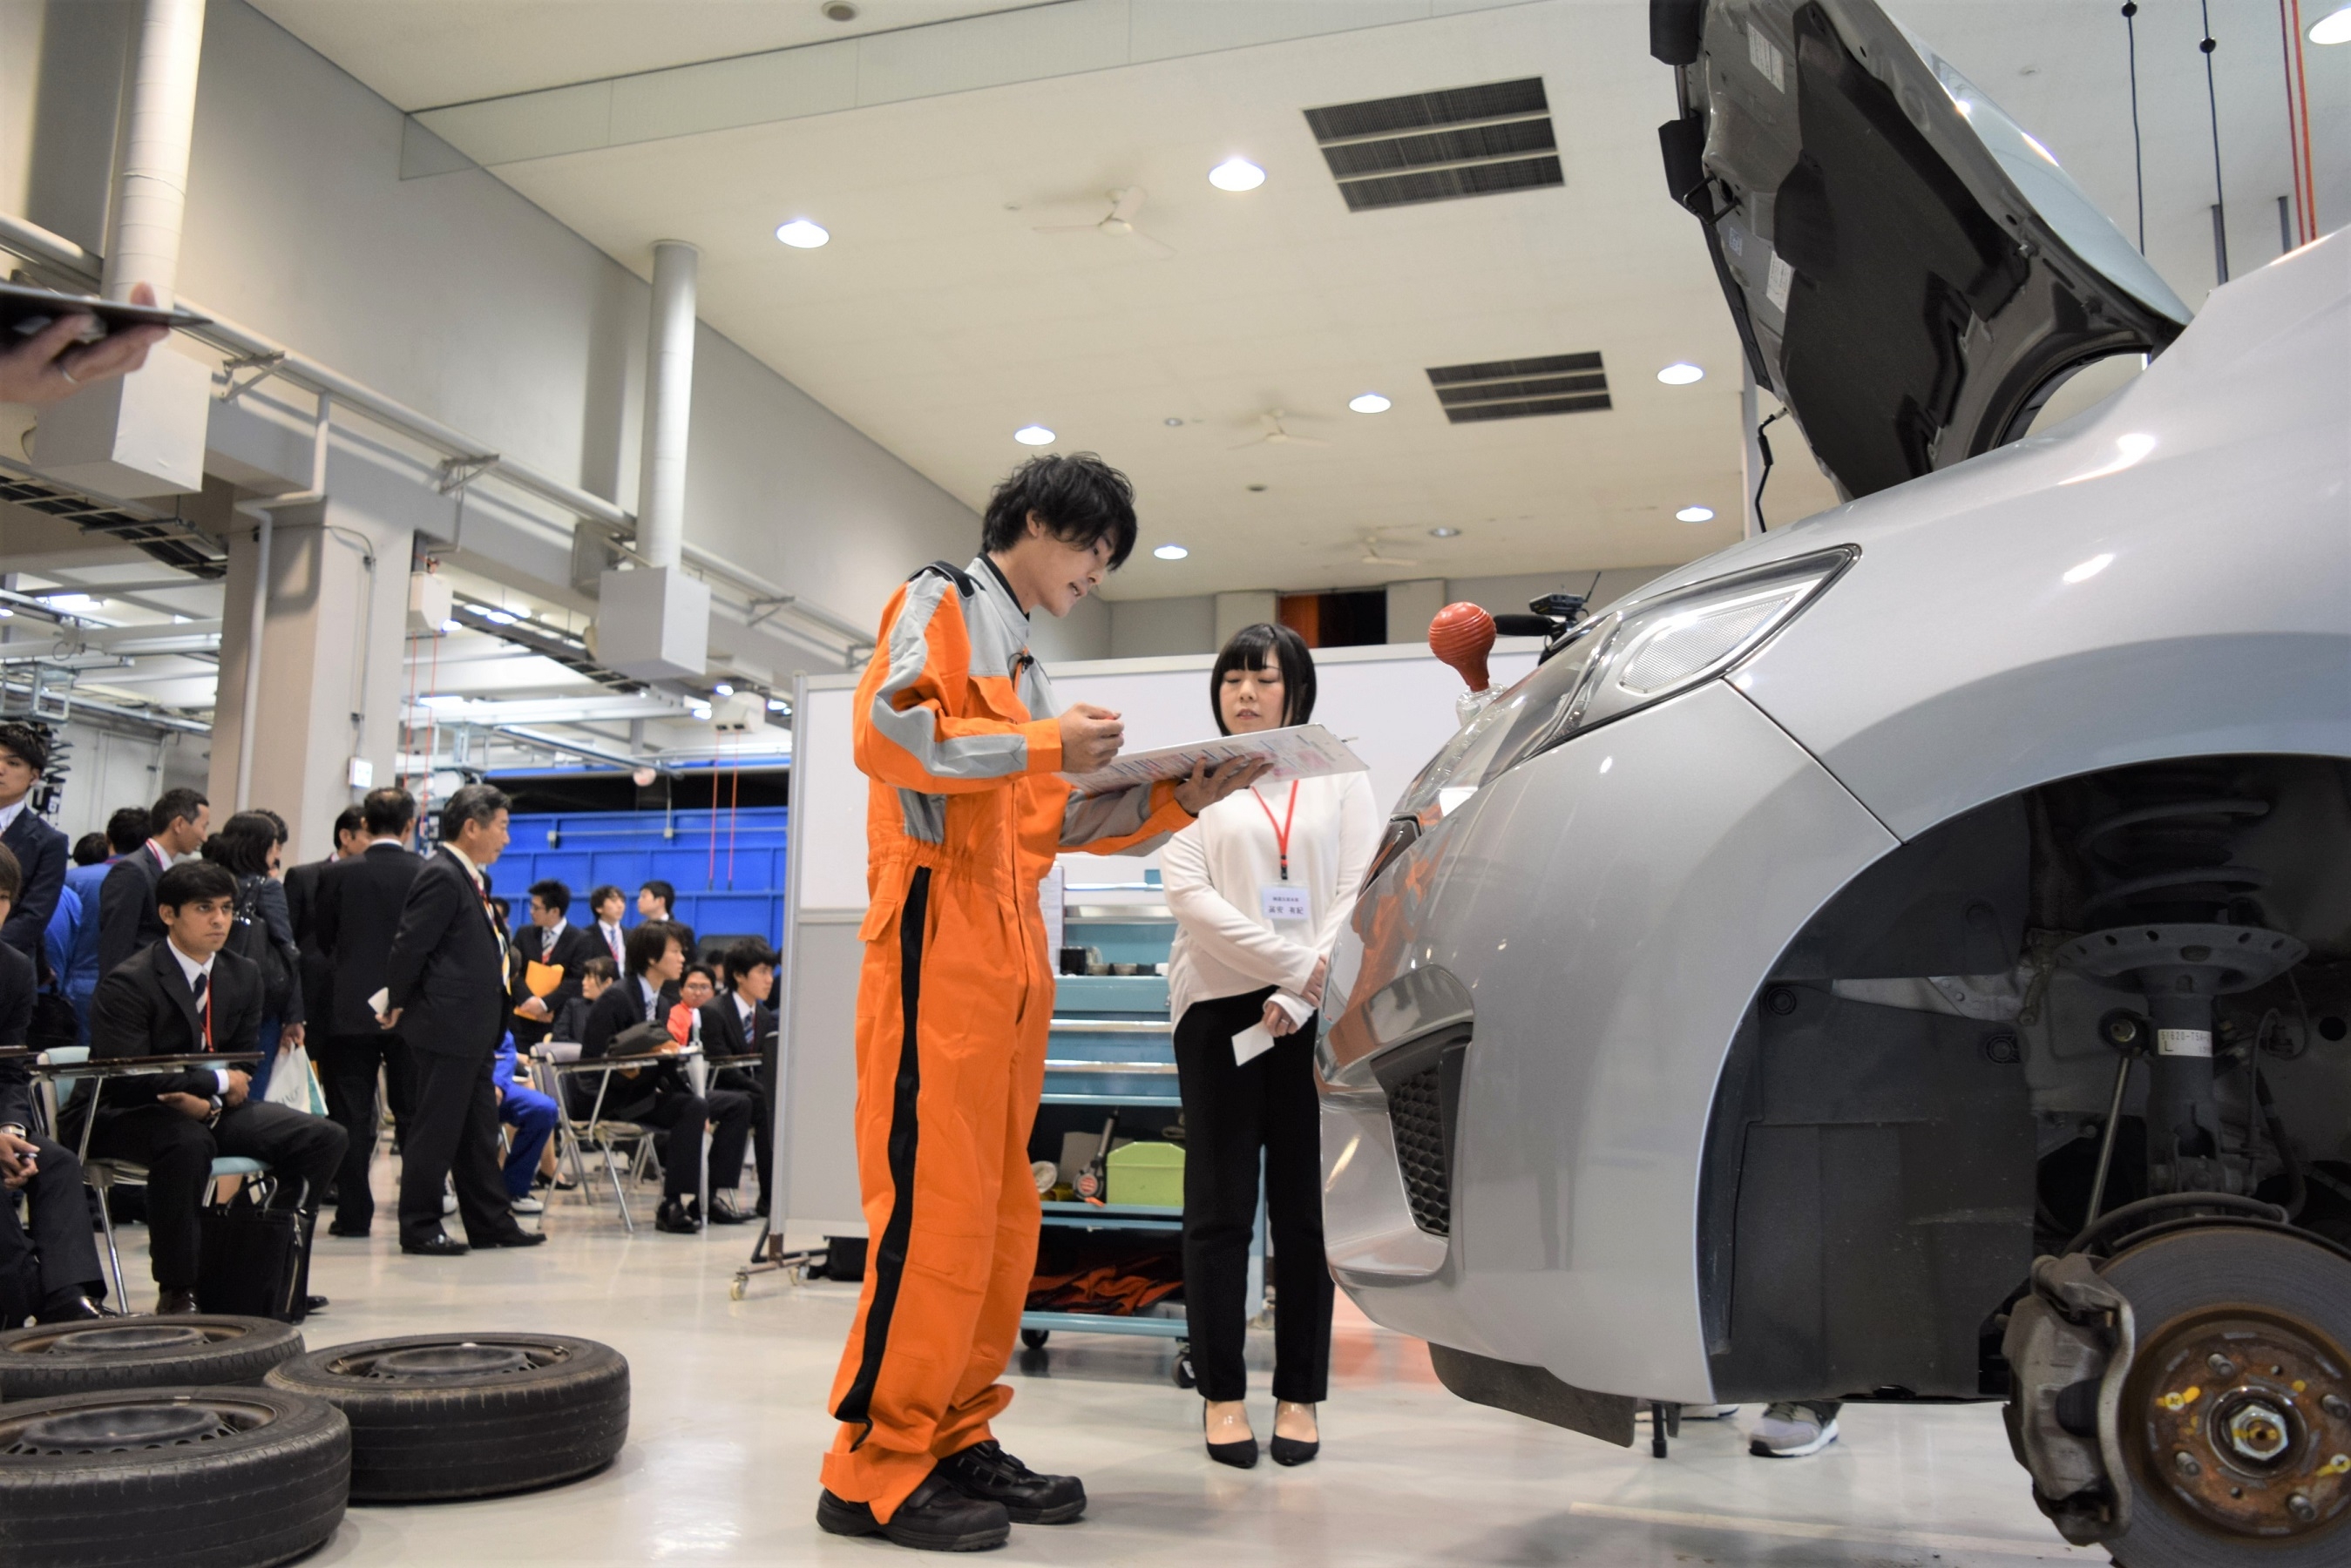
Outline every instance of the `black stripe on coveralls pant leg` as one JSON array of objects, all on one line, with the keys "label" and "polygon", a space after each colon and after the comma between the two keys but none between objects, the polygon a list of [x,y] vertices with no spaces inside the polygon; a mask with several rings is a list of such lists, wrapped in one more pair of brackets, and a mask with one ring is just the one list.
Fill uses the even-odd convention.
[{"label": "black stripe on coveralls pant leg", "polygon": [[880,1373],[907,1254],[912,1222],[918,1134],[919,1057],[917,1048],[921,973],[930,867],[916,867],[900,913],[902,1039],[886,1151],[893,1194],[892,1210],[872,1259],[876,1288],[866,1319],[859,1371],[834,1416],[845,1423],[865,1423],[870,1436],[870,1405]]}]

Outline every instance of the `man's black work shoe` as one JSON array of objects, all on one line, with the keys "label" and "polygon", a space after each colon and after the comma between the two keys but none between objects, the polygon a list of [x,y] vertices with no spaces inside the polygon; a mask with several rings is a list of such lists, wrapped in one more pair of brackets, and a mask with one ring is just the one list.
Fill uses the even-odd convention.
[{"label": "man's black work shoe", "polygon": [[1003,1545],[1009,1537],[1010,1519],[1002,1504],[971,1499],[958,1491],[935,1469],[884,1523],[877,1521],[867,1503],[844,1501],[827,1490],[821,1491],[816,1517],[822,1531],[838,1535],[882,1534],[895,1543],[915,1550],[959,1552],[987,1550]]},{"label": "man's black work shoe", "polygon": [[656,1211],[655,1229],[662,1232],[691,1235],[698,1233],[700,1229],[686,1203],[679,1198],[665,1198]]},{"label": "man's black work shoe", "polygon": [[1084,1511],[1088,1501],[1081,1482],[1077,1477],[1040,1475],[989,1438],[938,1461],[934,1472],[967,1498],[1001,1503],[1013,1521],[1024,1524],[1059,1524],[1076,1521]]}]

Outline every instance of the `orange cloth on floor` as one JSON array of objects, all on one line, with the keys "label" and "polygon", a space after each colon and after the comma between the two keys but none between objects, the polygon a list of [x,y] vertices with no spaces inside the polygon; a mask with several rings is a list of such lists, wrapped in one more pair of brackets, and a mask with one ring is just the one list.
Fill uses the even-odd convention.
[{"label": "orange cloth on floor", "polygon": [[1165,783],[1075,802],[1060,778],[1060,735],[1050,688],[1025,649],[1027,620],[993,567],[976,560],[967,573],[928,567],[893,596],[853,711],[857,765],[869,775],[869,895],[855,1033],[858,1076],[856,1133],[862,1204],[872,1240],[856,1317],[832,1387],[831,1407],[841,1424],[821,1469],[825,1487],[886,1521],[940,1459],[983,1440],[1012,1394],[997,1380],[1009,1358],[1036,1258],[1040,1212],[1027,1147],[1041,1087],[1054,986],[1037,887],[1061,849],[1144,846],[1192,822]]}]

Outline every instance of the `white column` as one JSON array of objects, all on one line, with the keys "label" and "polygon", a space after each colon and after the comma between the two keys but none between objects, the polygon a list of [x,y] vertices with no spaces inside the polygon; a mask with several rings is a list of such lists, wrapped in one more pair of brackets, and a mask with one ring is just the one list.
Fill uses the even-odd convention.
[{"label": "white column", "polygon": [[652,567],[677,567],[681,557],[696,315],[697,248],[684,242],[665,239],[655,244],[638,506],[637,549]]},{"label": "white column", "polygon": [[119,160],[106,245],[101,294],[110,300],[127,300],[136,283],[151,284],[160,303],[168,306],[174,297],[205,9],[204,0],[146,0],[132,65],[128,117]]}]

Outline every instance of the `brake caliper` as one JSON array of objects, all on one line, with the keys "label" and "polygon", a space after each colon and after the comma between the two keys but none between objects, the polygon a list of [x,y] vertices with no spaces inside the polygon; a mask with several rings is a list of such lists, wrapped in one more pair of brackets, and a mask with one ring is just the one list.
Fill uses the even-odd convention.
[{"label": "brake caliper", "polygon": [[2129,1526],[2129,1488],[2118,1482],[2124,1472],[2117,1431],[2119,1402],[2136,1349],[2134,1323],[2128,1300],[2099,1276],[2086,1253],[2042,1257],[2032,1265],[2031,1292],[2011,1311],[2001,1345],[2013,1379],[2004,1415],[2015,1458],[2032,1476],[2034,1501],[2068,1542],[2080,1546],[2119,1538]]}]

